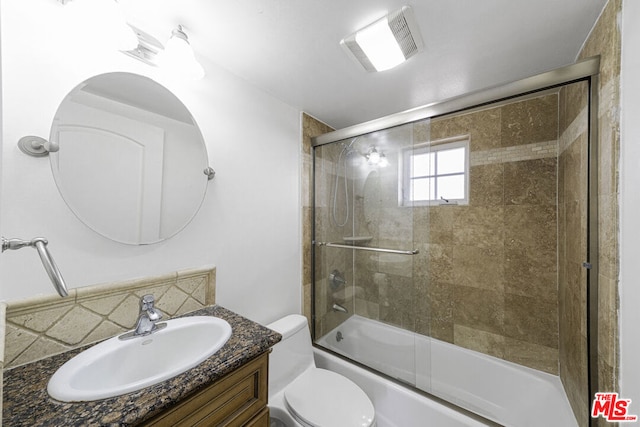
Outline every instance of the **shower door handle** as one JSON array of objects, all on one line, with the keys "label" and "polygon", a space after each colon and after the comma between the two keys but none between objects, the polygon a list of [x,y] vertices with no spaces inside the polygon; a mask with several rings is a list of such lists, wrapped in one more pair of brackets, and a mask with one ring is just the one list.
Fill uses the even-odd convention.
[{"label": "shower door handle", "polygon": [[346,245],[342,244],[327,242],[316,242],[316,246],[322,246],[339,248],[360,250],[387,253],[403,255],[415,255],[419,253],[419,249],[409,250],[400,250],[384,248],[380,248],[361,246]]}]

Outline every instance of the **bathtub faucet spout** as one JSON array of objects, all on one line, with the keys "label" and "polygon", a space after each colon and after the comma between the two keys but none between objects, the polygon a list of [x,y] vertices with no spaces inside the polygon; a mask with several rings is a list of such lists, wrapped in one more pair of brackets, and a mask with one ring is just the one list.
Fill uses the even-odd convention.
[{"label": "bathtub faucet spout", "polygon": [[348,313],[348,310],[343,306],[339,304],[335,303],[332,306],[333,311],[345,313],[345,314]]}]

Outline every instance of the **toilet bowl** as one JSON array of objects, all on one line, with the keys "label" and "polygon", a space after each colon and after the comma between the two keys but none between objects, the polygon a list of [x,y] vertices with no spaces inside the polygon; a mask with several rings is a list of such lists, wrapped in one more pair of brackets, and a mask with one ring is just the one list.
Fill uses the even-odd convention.
[{"label": "toilet bowl", "polygon": [[311,340],[306,318],[300,315],[290,315],[266,326],[284,336],[282,341],[275,345],[269,359],[269,404],[273,427],[375,427],[375,410],[368,396],[353,382],[340,374],[316,367],[313,357]]}]

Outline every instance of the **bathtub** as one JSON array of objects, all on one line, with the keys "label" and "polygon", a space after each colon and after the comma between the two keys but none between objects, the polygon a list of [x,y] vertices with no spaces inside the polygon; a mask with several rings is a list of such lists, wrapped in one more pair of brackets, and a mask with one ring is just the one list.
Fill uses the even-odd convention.
[{"label": "bathtub", "polygon": [[[524,427],[545,425],[568,427],[578,427],[559,377],[522,366],[379,322],[355,315],[317,341],[320,346],[360,362],[402,382],[408,383],[505,426]],[[420,394],[385,379],[318,348],[313,348],[317,366],[341,373],[360,385],[373,401],[381,427],[428,426],[444,426],[449,427],[485,425]]]}]

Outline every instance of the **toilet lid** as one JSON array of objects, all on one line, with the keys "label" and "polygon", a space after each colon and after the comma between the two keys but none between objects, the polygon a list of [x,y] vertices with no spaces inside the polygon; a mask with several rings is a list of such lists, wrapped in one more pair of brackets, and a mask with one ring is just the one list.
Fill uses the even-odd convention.
[{"label": "toilet lid", "polygon": [[375,415],[374,407],[366,394],[355,383],[341,375],[324,369],[312,368],[304,372],[285,389],[284,393],[285,401],[292,414],[301,421],[311,426],[318,427],[353,427],[357,426],[368,427],[372,425]]}]

